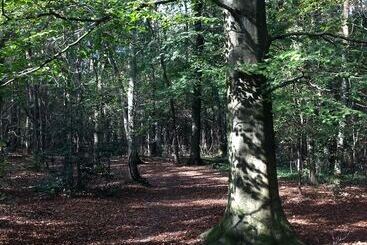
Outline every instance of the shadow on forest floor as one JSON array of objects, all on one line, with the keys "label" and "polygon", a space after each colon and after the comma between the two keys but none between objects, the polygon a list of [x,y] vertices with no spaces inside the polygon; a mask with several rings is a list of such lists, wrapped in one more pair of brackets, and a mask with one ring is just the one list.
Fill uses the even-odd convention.
[{"label": "shadow on forest floor", "polygon": [[[149,161],[140,167],[142,173],[154,187],[148,188],[132,184],[126,184],[126,164],[124,160],[113,161],[112,170],[115,175],[114,185],[118,186],[118,191],[112,197],[85,196],[72,198],[60,196],[51,199],[43,197],[31,190],[45,175],[32,172],[24,168],[24,161],[17,159],[12,165],[12,171],[2,180],[0,191],[7,193],[7,198],[0,202],[0,244],[126,244],[130,245],[141,244],[199,244],[197,236],[217,223],[222,216],[226,205],[227,181],[226,175],[208,166],[178,166],[160,161]],[[297,185],[291,182],[280,182],[280,189],[286,212],[291,222],[302,238],[309,244],[367,244],[367,188],[349,187],[342,190],[336,199],[329,188],[325,186],[303,188],[303,196],[299,195]]]}]

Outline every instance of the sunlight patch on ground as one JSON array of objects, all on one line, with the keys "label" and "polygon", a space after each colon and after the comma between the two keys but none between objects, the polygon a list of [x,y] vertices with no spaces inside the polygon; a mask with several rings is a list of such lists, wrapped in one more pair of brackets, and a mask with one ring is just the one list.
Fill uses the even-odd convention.
[{"label": "sunlight patch on ground", "polygon": [[23,225],[42,226],[66,226],[75,225],[78,223],[72,223],[63,221],[49,220],[45,219],[37,221],[38,220],[28,219],[24,217],[14,216],[2,216],[4,217],[0,217],[0,223],[5,222],[9,222],[16,225]]},{"label": "sunlight patch on ground", "polygon": [[[147,243],[152,242],[156,243],[158,242],[162,242],[162,244],[176,244],[173,242],[177,242],[180,241],[180,236],[181,238],[186,235],[187,231],[179,231],[175,232],[163,232],[157,235],[147,236],[149,237],[144,238],[130,239],[121,241],[120,240],[121,244],[126,244],[133,243],[131,244],[140,243]],[[197,243],[198,239],[193,239],[189,240],[185,240],[185,244],[192,244]]]},{"label": "sunlight patch on ground", "polygon": [[[363,230],[366,226],[367,228],[367,220],[363,220],[365,221],[359,221],[351,224],[349,225],[355,227],[359,228],[363,228]],[[367,229],[366,232],[367,234]]]},{"label": "sunlight patch on ground", "polygon": [[340,245],[367,245],[367,242],[363,242],[359,241],[358,242],[348,243],[350,242],[346,243],[340,243]]},{"label": "sunlight patch on ground", "polygon": [[[178,200],[171,201],[167,201],[161,200],[163,201],[155,202],[145,203],[146,206],[151,207],[196,207],[217,206],[223,206],[225,205],[227,200],[225,199],[212,199],[192,200],[188,200],[182,199],[184,200],[176,201]],[[133,205],[128,208],[138,209],[142,209],[141,205]]]},{"label": "sunlight patch on ground", "polygon": [[290,223],[298,225],[303,225],[301,226],[308,225],[316,225],[314,226],[318,225],[317,220],[304,219],[297,217],[289,217],[288,219]]}]

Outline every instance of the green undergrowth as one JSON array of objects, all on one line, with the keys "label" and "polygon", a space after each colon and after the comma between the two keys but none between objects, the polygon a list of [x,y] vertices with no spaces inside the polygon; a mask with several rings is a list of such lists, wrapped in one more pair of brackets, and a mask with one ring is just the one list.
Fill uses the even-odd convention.
[{"label": "green undergrowth", "polygon": [[[363,186],[367,186],[367,176],[359,172],[351,173],[342,174],[341,176],[337,177],[330,173],[318,173],[317,177],[319,184],[335,184],[338,180],[342,186],[354,185]],[[207,164],[213,166],[211,167],[222,172],[229,172],[230,166],[228,160],[223,158],[207,158],[203,160]],[[292,171],[287,167],[278,167],[277,172],[279,180],[286,181],[294,182],[298,181],[299,175],[297,171]],[[308,177],[309,173],[307,169],[304,169],[301,174],[302,183],[307,184],[308,182]]]},{"label": "green undergrowth", "polygon": [[229,172],[230,168],[230,167],[228,159],[219,157],[215,157],[217,158],[204,158],[203,161],[205,164],[213,166],[211,167],[222,172]]},{"label": "green undergrowth", "polygon": [[52,197],[57,195],[64,191],[64,183],[61,177],[51,175],[41,181],[35,188],[34,190],[37,192],[47,196]]},{"label": "green undergrowth", "polygon": [[[343,186],[354,185],[363,186],[367,186],[367,176],[362,173],[356,172],[354,173],[346,173],[339,176],[336,176],[331,173],[321,173],[317,174],[317,179],[320,185],[321,184],[333,184],[337,183]],[[298,181],[299,175],[298,177],[298,172],[292,171],[292,172],[288,169],[290,168],[279,167],[277,170],[278,175],[278,179],[285,181]],[[304,169],[301,174],[302,178],[301,177],[302,183],[308,183],[308,179],[309,173],[307,169]]]},{"label": "green undergrowth", "polygon": [[[297,181],[299,177],[299,176],[298,172],[291,171],[287,168],[278,168],[277,171],[277,175],[279,180],[288,181]],[[302,179],[304,179],[308,175],[304,172],[302,172]]]},{"label": "green undergrowth", "polygon": [[340,181],[340,184],[344,186],[354,185],[363,186],[367,186],[367,176],[360,173],[356,173],[352,174],[344,174],[338,177],[331,175],[320,175],[320,177],[319,178],[321,183],[335,183],[336,181]]}]

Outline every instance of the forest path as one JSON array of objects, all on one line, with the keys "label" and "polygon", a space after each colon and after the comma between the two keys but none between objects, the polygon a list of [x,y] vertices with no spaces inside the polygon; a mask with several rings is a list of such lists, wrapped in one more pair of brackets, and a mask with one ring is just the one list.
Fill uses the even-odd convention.
[{"label": "forest path", "polygon": [[[71,198],[60,196],[53,198],[46,198],[34,193],[31,189],[42,176],[28,170],[19,162],[12,164],[18,166],[15,171],[11,171],[5,179],[0,191],[7,193],[8,198],[0,202],[0,244],[125,244],[129,245],[146,244],[199,244],[197,236],[217,223],[222,216],[226,205],[227,181],[226,175],[208,166],[178,166],[161,161],[149,161],[140,167],[142,173],[154,187],[148,188],[137,185],[124,183],[122,176],[126,175],[126,164],[124,160],[113,161],[112,170],[116,174],[112,182],[115,191],[113,196],[87,195]],[[338,198],[334,197],[328,187],[322,186],[315,188],[307,187],[303,188],[304,195],[299,195],[296,184],[281,182],[280,189],[286,212],[290,220],[307,244],[367,244],[367,193],[365,188],[351,187],[343,189]]]}]

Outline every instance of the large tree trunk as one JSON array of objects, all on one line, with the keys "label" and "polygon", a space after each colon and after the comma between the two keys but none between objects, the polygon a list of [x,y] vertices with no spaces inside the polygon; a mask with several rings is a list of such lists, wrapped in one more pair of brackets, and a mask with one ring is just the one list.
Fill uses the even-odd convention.
[{"label": "large tree trunk", "polygon": [[295,236],[283,212],[279,196],[276,169],[274,139],[272,109],[271,96],[267,93],[266,81],[262,76],[241,70],[236,66],[240,64],[255,64],[262,61],[265,54],[267,43],[267,32],[265,14],[265,1],[257,0],[235,0],[227,1],[225,6],[228,56],[228,61],[232,69],[230,73],[230,85],[228,96],[230,121],[229,150],[229,160],[231,167],[229,185],[228,203],[223,221],[206,234],[205,244],[302,244]]},{"label": "large tree trunk", "polygon": [[[191,104],[192,114],[192,121],[191,144],[191,160],[192,164],[201,164],[202,162],[200,154],[201,127],[201,93],[202,73],[199,68],[195,72],[196,77],[193,85],[192,106]],[[204,47],[204,38],[202,33],[203,29],[201,20],[196,20],[194,27],[196,34],[195,52],[198,57],[202,56],[202,54]],[[203,4],[201,0],[193,0],[193,10],[196,17],[202,17],[203,8]]]}]

